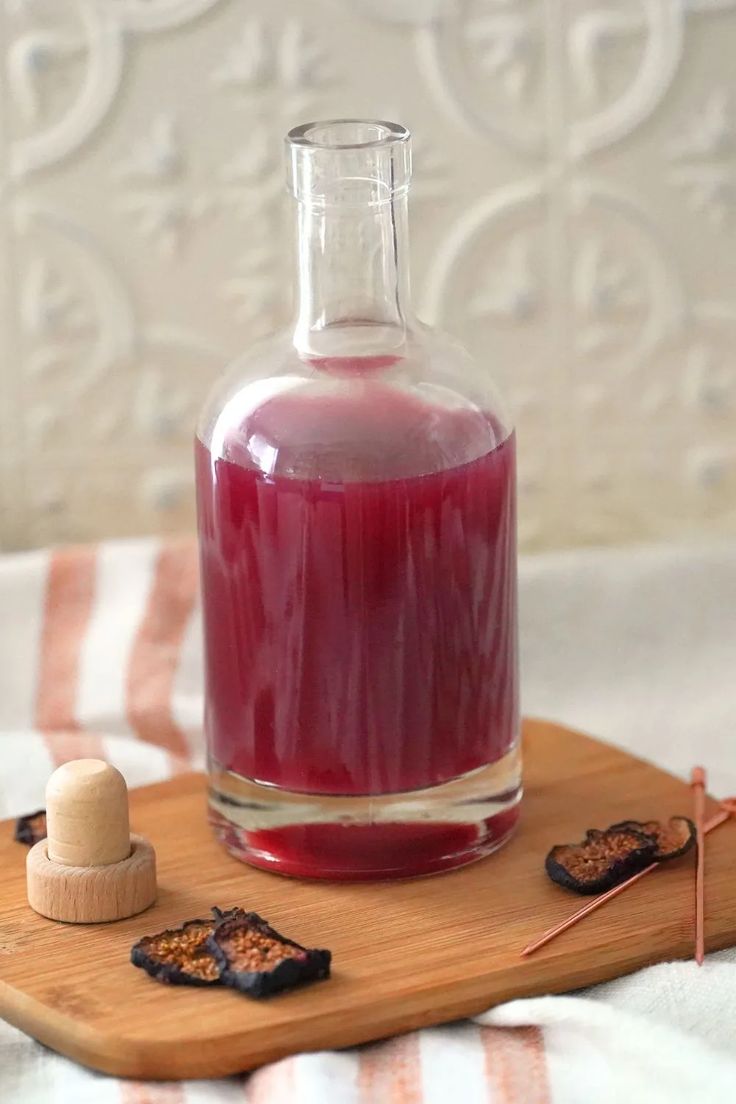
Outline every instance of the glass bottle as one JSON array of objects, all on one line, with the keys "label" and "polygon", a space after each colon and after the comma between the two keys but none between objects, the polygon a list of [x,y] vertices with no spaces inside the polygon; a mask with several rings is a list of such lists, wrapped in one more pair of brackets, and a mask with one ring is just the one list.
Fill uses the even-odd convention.
[{"label": "glass bottle", "polygon": [[478,366],[460,345],[415,320],[409,302],[407,199],[411,168],[409,132],[399,125],[380,121],[342,120],[302,125],[287,135],[289,184],[297,205],[298,298],[295,323],[289,331],[250,350],[209,398],[197,429],[196,458],[206,672],[205,724],[208,743],[210,817],[223,844],[244,861],[284,874],[339,879],[405,877],[449,869],[485,855],[505,841],[515,825],[520,797],[515,530],[515,449],[513,432],[486,365]]}]

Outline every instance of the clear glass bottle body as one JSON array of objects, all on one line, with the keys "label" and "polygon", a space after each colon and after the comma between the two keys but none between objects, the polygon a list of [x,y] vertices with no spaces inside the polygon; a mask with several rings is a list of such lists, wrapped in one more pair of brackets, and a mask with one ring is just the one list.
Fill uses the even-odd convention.
[{"label": "clear glass bottle body", "polygon": [[340,121],[299,127],[288,136],[291,187],[298,204],[298,308],[294,330],[260,345],[242,358],[210,398],[198,427],[196,454],[206,671],[206,728],[209,750],[211,819],[224,845],[246,861],[287,874],[332,878],[380,878],[418,875],[450,868],[487,854],[507,838],[517,820],[520,795],[516,588],[514,436],[486,369],[476,365],[459,345],[417,323],[408,307],[406,200],[410,169],[408,132],[392,123]]}]

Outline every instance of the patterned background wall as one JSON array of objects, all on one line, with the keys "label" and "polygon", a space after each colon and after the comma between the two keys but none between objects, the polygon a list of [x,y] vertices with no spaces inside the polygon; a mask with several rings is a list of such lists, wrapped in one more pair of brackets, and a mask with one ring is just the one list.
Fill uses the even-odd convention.
[{"label": "patterned background wall", "polygon": [[515,410],[521,438],[522,546],[532,548],[736,529],[736,0],[63,0],[3,0],[2,187],[0,438],[0,527],[4,547],[187,528],[192,522],[190,440],[200,399],[227,358],[289,316],[290,209],[282,187],[281,136],[290,125],[310,117],[363,114],[397,118],[414,129],[416,171],[412,215],[414,297],[421,315],[458,333],[498,373]]}]

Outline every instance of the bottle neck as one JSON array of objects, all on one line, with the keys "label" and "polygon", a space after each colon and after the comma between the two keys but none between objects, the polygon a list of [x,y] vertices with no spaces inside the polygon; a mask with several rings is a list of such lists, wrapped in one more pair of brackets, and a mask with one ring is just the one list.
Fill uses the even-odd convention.
[{"label": "bottle neck", "polygon": [[314,357],[367,357],[385,354],[400,355],[410,322],[408,254],[407,193],[405,188],[377,204],[298,202],[298,305],[293,341],[299,354]]}]

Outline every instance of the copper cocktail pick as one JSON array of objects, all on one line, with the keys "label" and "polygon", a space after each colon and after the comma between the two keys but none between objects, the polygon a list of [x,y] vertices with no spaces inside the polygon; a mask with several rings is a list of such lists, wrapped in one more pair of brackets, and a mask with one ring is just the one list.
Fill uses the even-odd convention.
[{"label": "copper cocktail pick", "polygon": [[[522,957],[528,956],[547,944],[560,934],[573,926],[586,916],[593,912],[659,867],[662,863],[654,862],[622,883],[592,900],[564,921],[547,930],[537,939],[524,948],[521,952]],[[736,816],[736,796],[721,801],[721,810],[706,822],[703,827],[703,836],[707,834],[724,823],[732,816]]]},{"label": "copper cocktail pick", "polygon": [[705,834],[705,794],[706,774],[704,768],[696,765],[691,772],[691,784],[693,791],[693,818],[695,823],[697,840],[695,895],[695,959],[698,965],[702,966],[704,959],[704,874],[705,852],[704,840]]}]

